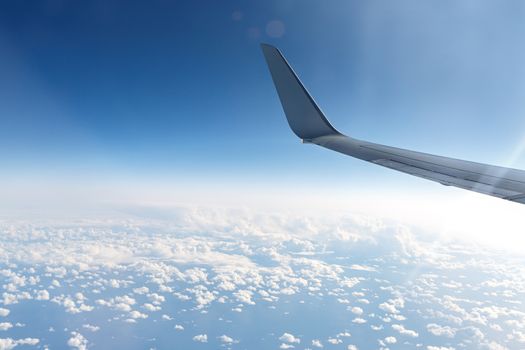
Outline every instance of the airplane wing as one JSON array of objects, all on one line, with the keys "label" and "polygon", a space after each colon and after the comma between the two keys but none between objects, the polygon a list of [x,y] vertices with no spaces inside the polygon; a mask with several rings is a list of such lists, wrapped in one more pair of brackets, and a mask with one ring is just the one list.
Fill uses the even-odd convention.
[{"label": "airplane wing", "polygon": [[262,49],[288,122],[293,132],[306,143],[312,143],[363,160],[412,175],[440,183],[447,186],[453,186],[501,198],[519,203],[525,204],[525,171],[439,156],[368,142],[349,137],[336,130],[326,118],[279,50],[271,45],[261,44]]}]

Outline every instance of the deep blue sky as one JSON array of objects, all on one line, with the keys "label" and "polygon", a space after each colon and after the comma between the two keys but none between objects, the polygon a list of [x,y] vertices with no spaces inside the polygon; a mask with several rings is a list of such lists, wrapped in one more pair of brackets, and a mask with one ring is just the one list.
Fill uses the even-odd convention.
[{"label": "deep blue sky", "polygon": [[[282,50],[335,127],[353,136],[403,147],[491,163],[525,166],[524,157],[511,157],[525,136],[525,4],[521,1],[321,1],[139,1],[56,1],[4,1],[0,3],[0,153],[4,177],[32,179],[44,176],[77,178],[87,175],[92,178],[140,176],[150,182],[160,178],[199,178],[205,181],[267,181],[339,183],[393,181],[410,187],[416,181],[315,147],[301,145],[288,128],[259,48],[260,41],[274,44]],[[283,33],[267,27],[274,20],[284,26]]]}]

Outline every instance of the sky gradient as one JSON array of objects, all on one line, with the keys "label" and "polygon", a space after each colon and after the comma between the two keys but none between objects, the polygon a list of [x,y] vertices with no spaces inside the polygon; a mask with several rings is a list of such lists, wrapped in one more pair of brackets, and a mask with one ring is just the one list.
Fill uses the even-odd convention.
[{"label": "sky gradient", "polygon": [[[289,129],[258,45],[262,42],[278,45],[335,127],[351,136],[410,149],[493,164],[525,168],[524,148],[525,122],[525,50],[523,46],[525,4],[516,0],[503,4],[493,1],[401,1],[386,4],[378,1],[334,1],[327,4],[314,1],[267,1],[258,3],[193,1],[183,2],[96,1],[86,2],[46,1],[35,4],[24,1],[8,1],[0,4],[0,119],[0,155],[3,165],[1,190],[4,208],[17,199],[24,202],[40,193],[47,200],[63,193],[70,199],[91,193],[96,197],[110,196],[112,188],[117,198],[140,187],[156,189],[147,193],[162,193],[164,187],[177,187],[190,197],[216,190],[212,196],[232,200],[228,193],[242,193],[247,190],[289,198],[309,190],[326,199],[348,195],[385,193],[391,199],[408,192],[435,200],[439,194],[463,196],[462,190],[448,189],[299,142]],[[496,201],[478,195],[491,207]]]}]

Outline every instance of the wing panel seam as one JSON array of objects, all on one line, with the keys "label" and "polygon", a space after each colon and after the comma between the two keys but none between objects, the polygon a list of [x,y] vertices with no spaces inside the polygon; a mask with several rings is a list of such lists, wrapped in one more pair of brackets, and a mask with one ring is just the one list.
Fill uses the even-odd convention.
[{"label": "wing panel seam", "polygon": [[[438,171],[430,170],[425,168],[412,165],[395,160],[387,159],[392,162],[397,163],[404,166],[408,168],[412,168],[421,170],[437,174],[450,178],[468,182],[474,184],[478,184],[493,188],[498,191],[500,188],[494,186],[494,185],[479,181],[474,181],[443,173]],[[414,176],[418,176],[429,180],[436,181],[441,183],[441,181],[425,176],[421,174],[415,174],[411,173],[404,169],[392,168],[378,162],[372,161],[376,164],[384,166],[399,171],[408,173]],[[518,200],[521,196],[525,197],[525,194],[516,191],[504,189],[500,189],[504,191],[518,193],[517,195],[508,196],[494,192],[490,192],[493,194],[497,194],[501,198],[506,199],[511,198],[518,197]],[[451,182],[449,185],[462,188],[466,188],[463,186],[459,186],[458,184]],[[471,189],[475,189],[477,187],[472,185]]]},{"label": "wing panel seam", "polygon": [[[492,175],[488,174],[484,174],[477,172],[473,171],[469,171],[454,167],[441,165],[431,162],[423,160],[415,159],[405,156],[381,150],[368,146],[360,145],[360,147],[369,149],[378,152],[402,158],[411,160],[436,166],[448,168],[458,171],[474,174],[481,176],[485,176],[493,178],[499,180],[504,180],[516,183],[516,184],[525,185],[525,182],[520,181],[503,177],[499,177]],[[453,176],[435,171],[422,168],[420,168],[425,170],[434,172],[460,179],[456,176]],[[403,164],[408,166],[414,166],[405,163],[400,162],[398,163]],[[473,182],[472,180],[462,179]],[[482,182],[478,181],[480,183],[487,184]],[[492,186],[495,185],[486,184]],[[414,167],[418,168],[415,165]]]}]

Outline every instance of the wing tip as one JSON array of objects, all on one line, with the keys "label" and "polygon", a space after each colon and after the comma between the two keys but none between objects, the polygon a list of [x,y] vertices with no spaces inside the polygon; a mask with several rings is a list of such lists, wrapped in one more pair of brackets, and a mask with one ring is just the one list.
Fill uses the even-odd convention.
[{"label": "wing tip", "polygon": [[299,79],[296,74],[279,49],[272,45],[265,43],[261,43],[260,45],[264,55],[288,122],[292,130],[299,138],[309,140],[320,136],[329,135],[340,134],[329,122],[304,86]]},{"label": "wing tip", "polygon": [[276,49],[276,50],[278,49],[274,46],[268,43],[261,42],[260,44],[261,48],[267,48]]},{"label": "wing tip", "polygon": [[260,43],[260,46],[262,50],[264,55],[266,56],[270,55],[275,52],[279,54],[280,55],[282,55],[279,49],[276,47],[270,44],[266,43]]}]

